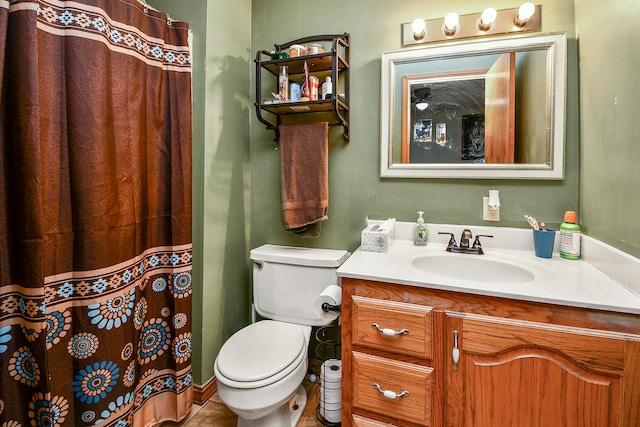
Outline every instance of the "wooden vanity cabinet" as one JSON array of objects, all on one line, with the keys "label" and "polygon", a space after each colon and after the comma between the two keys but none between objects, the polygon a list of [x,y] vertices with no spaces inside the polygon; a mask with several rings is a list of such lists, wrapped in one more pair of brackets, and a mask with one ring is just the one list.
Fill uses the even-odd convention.
[{"label": "wooden vanity cabinet", "polygon": [[[343,426],[400,426],[533,427],[636,426],[640,426],[640,316],[444,291],[357,279],[343,278],[342,342],[343,346]],[[452,358],[457,340],[459,355],[457,365]]]}]

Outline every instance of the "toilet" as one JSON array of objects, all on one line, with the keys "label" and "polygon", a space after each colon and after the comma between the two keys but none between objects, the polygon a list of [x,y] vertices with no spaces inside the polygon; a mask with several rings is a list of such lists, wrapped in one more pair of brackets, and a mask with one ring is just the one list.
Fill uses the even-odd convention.
[{"label": "toilet", "polygon": [[214,365],[218,394],[223,403],[238,416],[238,426],[282,427],[297,425],[307,401],[306,392],[302,384],[308,368],[308,349],[312,327],[328,325],[337,317],[338,313],[325,313],[318,309],[316,300],[327,286],[338,284],[336,270],[349,256],[348,251],[271,245],[264,245],[250,251],[250,255],[253,265],[253,298],[254,310],[265,320],[260,320],[238,331],[223,344]]}]

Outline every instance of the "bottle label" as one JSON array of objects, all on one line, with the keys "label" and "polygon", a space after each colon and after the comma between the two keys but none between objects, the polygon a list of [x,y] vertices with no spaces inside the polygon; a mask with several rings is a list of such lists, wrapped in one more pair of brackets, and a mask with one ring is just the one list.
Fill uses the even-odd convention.
[{"label": "bottle label", "polygon": [[301,92],[301,88],[300,84],[293,82],[295,83],[291,83],[290,88],[290,97],[289,101],[292,102],[299,102],[300,100]]},{"label": "bottle label", "polygon": [[279,102],[288,102],[288,92],[289,88],[288,81],[288,76],[286,75],[280,75],[279,78]]},{"label": "bottle label", "polygon": [[330,96],[332,93],[332,83],[328,82],[326,82],[322,84],[322,98],[323,100],[332,98]]},{"label": "bottle label", "polygon": [[318,100],[318,92],[319,80],[316,76],[312,76],[310,77],[309,78],[309,89],[310,91],[309,96],[311,101],[315,101]]},{"label": "bottle label", "polygon": [[580,232],[563,230],[559,232],[559,249],[560,253],[570,256],[580,256],[580,239],[581,235]]}]

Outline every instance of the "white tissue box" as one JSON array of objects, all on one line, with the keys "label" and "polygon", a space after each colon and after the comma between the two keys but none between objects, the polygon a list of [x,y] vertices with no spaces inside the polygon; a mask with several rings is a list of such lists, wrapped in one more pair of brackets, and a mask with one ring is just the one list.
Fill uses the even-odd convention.
[{"label": "white tissue box", "polygon": [[362,251],[377,252],[385,253],[389,251],[390,245],[392,244],[394,236],[394,229],[377,224],[371,224],[361,232],[361,244],[360,248]]}]

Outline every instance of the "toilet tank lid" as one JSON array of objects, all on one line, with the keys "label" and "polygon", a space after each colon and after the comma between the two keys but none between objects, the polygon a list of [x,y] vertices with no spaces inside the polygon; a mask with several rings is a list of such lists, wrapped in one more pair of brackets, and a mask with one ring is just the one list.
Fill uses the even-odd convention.
[{"label": "toilet tank lid", "polygon": [[266,244],[251,250],[250,257],[252,261],[260,261],[309,266],[322,267],[338,267],[349,257],[350,253],[344,250],[313,248],[308,248],[289,246],[283,246]]}]

